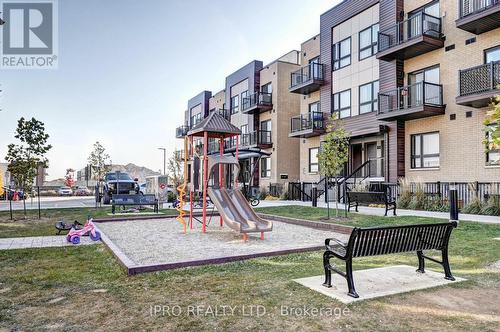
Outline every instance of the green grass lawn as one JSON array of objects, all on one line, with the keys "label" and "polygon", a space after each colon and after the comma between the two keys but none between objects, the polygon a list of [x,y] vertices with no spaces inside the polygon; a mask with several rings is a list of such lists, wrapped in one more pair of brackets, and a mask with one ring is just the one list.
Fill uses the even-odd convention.
[{"label": "green grass lawn", "polygon": [[[54,226],[57,221],[62,220],[71,223],[76,220],[83,224],[89,215],[96,219],[101,218],[126,218],[126,216],[108,216],[111,212],[111,207],[93,208],[73,208],[45,209],[41,211],[41,219],[38,219],[38,210],[27,210],[27,215],[25,220],[23,211],[14,211],[13,219],[11,222],[9,212],[0,211],[0,238],[17,237],[55,235],[56,231]],[[169,215],[176,215],[177,211],[173,209],[161,209],[160,212]],[[152,212],[151,209],[146,211]]]},{"label": "green grass lawn", "polygon": [[[312,291],[292,281],[292,279],[322,274],[322,252],[316,252],[250,260],[226,264],[159,272],[127,277],[112,255],[103,245],[72,247],[0,251],[0,329],[14,330],[48,329],[65,330],[81,329],[90,330],[142,330],[146,329],[181,330],[253,330],[318,331],[322,330],[387,331],[432,330],[495,331],[500,325],[500,270],[490,265],[500,259],[500,242],[493,239],[500,236],[500,226],[463,222],[452,233],[450,248],[451,271],[456,275],[467,278],[468,282],[356,303],[348,306]],[[417,265],[416,254],[402,254],[355,259],[354,266],[355,270],[399,264]],[[371,225],[437,222],[430,218],[402,217],[388,218],[357,215],[350,223],[366,226]],[[317,317],[298,315],[282,315],[281,306],[300,308],[348,309],[348,314],[340,317],[326,315]],[[312,219],[321,217],[324,211],[318,209],[298,207],[286,207],[286,214],[296,217],[309,215]],[[234,315],[216,316],[207,311],[208,307],[235,306]],[[266,314],[260,317],[249,315],[249,305],[261,305]],[[155,305],[164,305],[166,312],[150,315]],[[180,316],[174,316],[166,310],[178,305],[181,311]],[[429,263],[428,268],[441,272],[440,265]],[[196,313],[186,311],[195,307],[206,309]],[[242,313],[244,304],[248,310]]]}]

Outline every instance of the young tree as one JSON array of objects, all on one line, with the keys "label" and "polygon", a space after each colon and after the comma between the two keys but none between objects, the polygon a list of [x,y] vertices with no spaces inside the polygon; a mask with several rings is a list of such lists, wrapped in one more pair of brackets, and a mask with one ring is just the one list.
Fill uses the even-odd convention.
[{"label": "young tree", "polygon": [[181,185],[184,181],[184,159],[182,158],[182,154],[177,151],[174,151],[173,155],[168,159],[167,169],[168,171],[168,175],[174,185],[175,189],[176,188]]},{"label": "young tree", "polygon": [[[321,174],[326,178],[327,184],[330,178],[335,178],[336,185],[338,185],[337,178],[348,160],[349,142],[349,136],[343,125],[342,120],[337,119],[337,115],[335,112],[328,123],[325,138],[321,145],[320,151],[318,154],[319,169]],[[338,200],[336,200],[336,216],[338,216]],[[329,203],[327,200],[328,214],[330,218]]]},{"label": "young tree", "polygon": [[485,140],[485,144],[487,145],[487,150],[492,150],[500,148],[500,96],[496,96],[491,108],[487,113],[487,118],[485,122],[486,128],[487,133],[490,138]]},{"label": "young tree", "polygon": [[9,164],[8,169],[16,185],[22,189],[25,193],[31,191],[34,179],[39,169],[48,168],[48,160],[45,155],[52,147],[48,142],[49,135],[45,131],[44,123],[33,118],[31,120],[27,120],[23,117],[18,120],[15,138],[19,140],[20,144],[9,144],[7,155],[5,159]]},{"label": "young tree", "polygon": [[95,174],[97,179],[98,180],[102,179],[106,173],[110,171],[111,167],[110,162],[110,156],[106,153],[105,149],[102,144],[98,141],[96,141],[93,146],[93,150],[88,158],[88,162],[92,170],[93,174]]}]

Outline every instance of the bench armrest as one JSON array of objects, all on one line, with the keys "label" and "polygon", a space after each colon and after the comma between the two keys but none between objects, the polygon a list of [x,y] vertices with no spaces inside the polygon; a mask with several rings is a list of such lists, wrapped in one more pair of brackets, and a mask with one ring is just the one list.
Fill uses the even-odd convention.
[{"label": "bench armrest", "polygon": [[325,246],[328,248],[330,245],[330,241],[332,241],[345,248],[347,247],[347,243],[345,243],[335,238],[329,238],[325,239]]}]

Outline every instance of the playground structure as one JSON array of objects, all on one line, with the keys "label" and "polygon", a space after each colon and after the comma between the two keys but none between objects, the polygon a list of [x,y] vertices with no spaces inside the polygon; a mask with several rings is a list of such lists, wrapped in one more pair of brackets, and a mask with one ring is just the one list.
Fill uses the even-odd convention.
[{"label": "playground structure", "polygon": [[[219,114],[214,112],[187,133],[184,144],[184,183],[178,187],[180,203],[177,208],[179,212],[177,220],[182,223],[186,232],[185,210],[184,212],[186,190],[189,190],[189,221],[190,229],[193,229],[193,219],[198,220],[202,225],[202,232],[205,233],[208,225],[207,220],[207,198],[210,198],[220,215],[220,228],[225,224],[243,236],[244,241],[248,240],[248,233],[260,233],[260,237],[264,240],[264,233],[272,231],[273,226],[272,222],[260,218],[253,210],[247,200],[238,187],[238,178],[240,167],[238,160],[239,152],[239,138],[241,130],[233,125]],[[202,220],[195,218],[193,211],[195,193],[202,191]],[[234,153],[225,153],[224,142],[227,138],[236,141]],[[218,143],[218,153],[209,153],[209,138],[212,144]],[[202,143],[203,151],[196,151],[195,146],[195,140]],[[189,166],[187,160],[192,161]],[[213,214],[213,210],[210,216],[210,221]]]}]

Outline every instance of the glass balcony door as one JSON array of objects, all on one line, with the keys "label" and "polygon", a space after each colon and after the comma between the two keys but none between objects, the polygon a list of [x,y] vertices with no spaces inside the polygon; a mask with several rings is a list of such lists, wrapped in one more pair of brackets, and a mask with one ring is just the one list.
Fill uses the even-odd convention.
[{"label": "glass balcony door", "polygon": [[436,86],[432,85],[428,86],[429,85],[422,86],[425,82],[427,83],[440,84],[440,76],[439,67],[434,67],[426,69],[413,73],[409,74],[408,79],[409,87],[404,93],[408,93],[408,101],[409,105],[414,106],[419,106],[424,103],[429,104],[439,104],[440,100],[440,95],[439,90],[434,88]]}]

